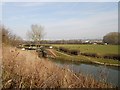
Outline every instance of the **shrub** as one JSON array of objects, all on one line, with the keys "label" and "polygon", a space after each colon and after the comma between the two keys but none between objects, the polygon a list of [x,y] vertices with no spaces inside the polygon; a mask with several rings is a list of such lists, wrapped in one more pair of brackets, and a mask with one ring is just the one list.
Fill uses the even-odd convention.
[{"label": "shrub", "polygon": [[63,47],[59,47],[59,50],[65,53],[73,55],[78,55],[79,53],[79,51],[77,50],[70,50]]},{"label": "shrub", "polygon": [[111,32],[107,34],[103,37],[103,41],[104,43],[113,44],[120,44],[120,39],[119,41],[120,35],[120,33],[118,32]]},{"label": "shrub", "polygon": [[93,57],[100,57],[95,53],[81,53],[81,55]]},{"label": "shrub", "polygon": [[77,50],[70,50],[70,54],[75,55],[79,55],[79,51]]},{"label": "shrub", "polygon": [[102,57],[108,59],[112,59],[116,60],[116,59],[120,61],[120,55],[114,54],[107,54]]},{"label": "shrub", "polygon": [[59,47],[59,50],[66,53],[68,52],[68,49],[61,47]]}]

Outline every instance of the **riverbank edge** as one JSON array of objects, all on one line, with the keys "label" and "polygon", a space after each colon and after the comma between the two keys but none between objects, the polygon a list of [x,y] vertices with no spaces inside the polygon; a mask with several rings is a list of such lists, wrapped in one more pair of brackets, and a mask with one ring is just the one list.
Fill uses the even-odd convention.
[{"label": "riverbank edge", "polygon": [[[89,63],[102,65],[111,66],[120,67],[120,64],[116,64],[104,63],[96,61],[93,61],[89,59],[85,60],[80,60],[76,61],[75,59],[75,62],[80,62]],[[58,51],[55,50],[56,53],[62,54],[67,56],[71,56],[69,58],[73,55],[69,55],[65,53]],[[55,58],[53,59],[57,59],[56,60],[61,58],[62,57],[58,56]],[[68,61],[72,61],[74,60],[66,59]]]},{"label": "riverbank edge", "polygon": [[[49,62],[49,60],[47,61],[47,59],[46,60],[44,58],[38,58],[36,52],[31,52],[31,51],[23,51],[19,49],[17,49],[13,47],[7,47],[4,49],[4,52],[3,55],[4,55],[4,58],[3,58],[4,60],[3,61],[4,61],[4,67],[7,67],[7,68],[3,68],[3,69],[8,69],[8,70],[5,70],[5,72],[7,72],[7,73],[4,73],[4,75],[2,74],[5,77],[4,79],[6,80],[2,80],[7,82],[4,82],[5,83],[5,87],[7,87],[8,88],[9,86],[13,85],[14,82],[17,82],[17,80],[19,80],[20,79],[22,81],[20,82],[20,86],[19,87],[22,88],[23,85],[24,85],[25,82],[24,81],[25,81],[25,76],[26,78],[30,78],[26,80],[32,80],[33,79],[33,76],[32,75],[36,75],[37,74],[37,75],[43,75],[41,73],[44,73],[44,72],[40,72],[40,74],[38,74],[38,71],[41,69],[42,71],[43,69],[48,70],[47,72],[45,72],[45,75],[48,74],[49,72],[52,73],[53,68],[52,67],[54,67],[54,70],[56,70],[56,72],[54,72],[54,75],[59,76],[59,75],[63,75],[65,73],[65,79],[64,80],[67,80],[68,81],[69,79],[72,79],[72,78],[67,78],[67,72],[70,73],[71,75],[74,76],[77,80],[81,80],[81,79],[79,79],[80,77],[76,76],[76,74],[73,73],[69,69],[66,68],[65,69],[62,69],[56,66],[56,65],[50,62]],[[103,88],[116,88],[116,87],[112,87],[111,83],[109,87],[107,87],[105,85],[109,85],[109,84],[100,82],[101,85],[104,84],[104,87]],[[13,78],[9,77],[8,81],[5,78],[7,78],[6,75],[9,76],[9,75],[12,76]],[[21,73],[19,72],[18,73],[13,71],[22,71]],[[27,69],[27,72],[24,73],[24,70],[26,71],[25,69]],[[45,83],[45,81],[41,84],[41,85],[45,85],[43,83]],[[98,81],[96,85],[99,85],[99,82]],[[10,63],[11,61],[13,62],[14,61],[15,63]],[[74,84],[74,83],[72,85],[77,85],[77,83]],[[15,86],[16,83],[14,85],[13,87],[15,87],[16,88],[16,86]],[[59,71],[62,71],[62,74]],[[51,76],[48,78],[47,79],[51,78]],[[60,79],[60,80],[63,80],[63,78]],[[9,65],[9,64],[13,64],[13,65]],[[10,67],[14,67],[14,68],[10,68]],[[13,82],[13,78],[14,78],[14,82]],[[89,78],[88,79],[85,79],[87,81]],[[32,55],[32,58],[30,57]],[[44,67],[44,68],[41,68],[41,67]],[[69,87],[69,88],[72,88],[72,87]],[[19,53],[18,55],[17,53]],[[21,63],[21,61],[23,62]],[[46,63],[46,61],[48,62]],[[18,74],[18,76],[16,76]],[[28,76],[26,77],[26,75]],[[21,79],[21,77],[23,78]],[[87,78],[86,76],[85,78]],[[95,82],[95,80],[93,80]],[[84,81],[84,83],[86,82]],[[28,85],[30,85],[29,83]],[[54,84],[52,84],[54,86]],[[85,86],[83,88],[85,88]],[[92,88],[94,87],[92,86]],[[31,86],[30,88],[32,88]],[[45,88],[44,86],[43,88]],[[4,87],[3,89],[5,89]],[[16,70],[13,69],[16,69]],[[35,72],[32,72],[35,71]],[[56,78],[56,77],[53,77]],[[10,53],[10,52],[12,52]],[[17,56],[15,57],[15,56]],[[9,59],[9,58],[11,58]],[[41,60],[41,59],[43,59]],[[35,63],[35,62],[37,62]],[[5,66],[5,65],[7,65]],[[49,65],[51,65],[49,66]],[[26,68],[24,69],[24,68]],[[25,73],[27,73],[25,74]],[[54,76],[52,75],[52,76]],[[21,76],[19,77],[19,76]],[[45,79],[45,80],[47,80]],[[55,80],[57,80],[55,79]],[[21,83],[23,83],[21,84]],[[13,88],[11,87],[11,88]],[[24,88],[26,88],[24,87]],[[40,88],[42,88],[40,87]],[[8,62],[7,61],[8,61]],[[20,62],[19,61],[20,61]],[[24,64],[23,63],[24,63]],[[52,67],[51,66],[52,66]],[[51,68],[50,67],[51,67]],[[12,69],[12,70],[11,70]],[[35,70],[34,70],[35,69]],[[52,70],[51,70],[52,69]],[[57,69],[58,69],[58,70]],[[49,71],[50,70],[50,71]],[[10,72],[9,72],[10,71]],[[29,73],[28,73],[29,72]],[[31,73],[30,73],[31,72]],[[17,74],[16,74],[17,73]],[[6,75],[5,75],[6,74]],[[28,74],[28,75],[27,75]],[[82,75],[82,74],[81,74]],[[40,82],[40,81],[39,81]],[[78,84],[79,85],[79,84]],[[84,85],[84,84],[83,84]],[[85,84],[86,85],[86,84]],[[28,87],[28,86],[27,86]],[[100,86],[99,86],[100,87]]]}]

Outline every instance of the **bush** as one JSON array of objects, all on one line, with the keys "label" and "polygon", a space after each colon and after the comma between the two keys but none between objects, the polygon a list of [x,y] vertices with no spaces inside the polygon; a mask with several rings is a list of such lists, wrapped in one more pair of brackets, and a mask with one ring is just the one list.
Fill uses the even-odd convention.
[{"label": "bush", "polygon": [[120,44],[120,39],[119,41],[120,37],[120,33],[118,32],[111,32],[107,34],[103,37],[103,41],[104,43],[113,44]]},{"label": "bush", "polygon": [[110,59],[119,60],[120,62],[120,55],[114,54],[112,54],[100,55],[96,53],[81,53],[81,55],[92,57],[101,58]]},{"label": "bush", "polygon": [[67,49],[62,47],[59,47],[59,50],[66,53],[70,50]]},{"label": "bush", "polygon": [[65,53],[73,55],[79,55],[79,51],[77,50],[70,50],[63,47],[59,47],[59,50]]},{"label": "bush", "polygon": [[95,57],[99,58],[99,56],[95,53],[81,53],[81,55],[93,57]]},{"label": "bush", "polygon": [[21,43],[23,42],[22,38],[10,32],[10,30],[3,26],[0,26],[0,30],[1,32],[0,33],[3,33],[0,35],[2,35],[1,39],[2,37],[2,43],[6,44],[7,45],[17,46]]},{"label": "bush", "polygon": [[103,58],[109,59],[113,59],[116,60],[116,59],[120,61],[120,55],[112,54],[106,54],[108,55],[104,55]]},{"label": "bush", "polygon": [[70,54],[75,55],[79,55],[79,51],[77,50],[72,50],[71,49]]}]

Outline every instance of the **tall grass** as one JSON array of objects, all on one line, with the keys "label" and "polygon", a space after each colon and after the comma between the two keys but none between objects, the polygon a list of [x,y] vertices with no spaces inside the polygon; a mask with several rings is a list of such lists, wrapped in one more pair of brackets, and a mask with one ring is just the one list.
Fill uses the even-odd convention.
[{"label": "tall grass", "polygon": [[81,73],[77,75],[72,72],[67,68],[61,68],[57,66],[57,65],[46,59],[38,58],[37,54],[35,52],[27,51],[23,51],[16,49],[8,47],[3,47],[3,69],[2,78],[3,88],[40,88],[110,88],[113,86],[102,82],[99,82],[95,80],[90,76],[85,76],[82,74]]}]

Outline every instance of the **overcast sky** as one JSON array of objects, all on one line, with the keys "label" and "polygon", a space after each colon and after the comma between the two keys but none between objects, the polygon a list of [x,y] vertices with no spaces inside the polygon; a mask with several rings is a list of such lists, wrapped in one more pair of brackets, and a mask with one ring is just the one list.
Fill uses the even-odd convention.
[{"label": "overcast sky", "polygon": [[44,31],[46,34],[44,38],[45,39],[53,40],[60,39],[97,39],[101,38],[106,34],[110,32],[114,32],[118,31],[118,3],[116,2],[95,2],[75,2],[77,3],[69,2],[63,2],[51,3],[53,2],[47,3],[48,2],[44,3],[27,3],[23,2],[17,3],[11,2],[9,3],[3,3],[2,6],[2,20],[5,26],[7,26],[11,31],[20,36],[24,39],[26,39],[26,32],[31,29],[30,28],[32,24],[36,24],[44,26]]}]

